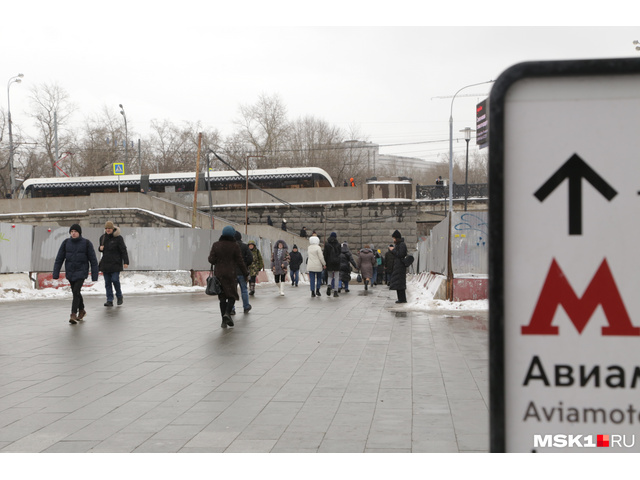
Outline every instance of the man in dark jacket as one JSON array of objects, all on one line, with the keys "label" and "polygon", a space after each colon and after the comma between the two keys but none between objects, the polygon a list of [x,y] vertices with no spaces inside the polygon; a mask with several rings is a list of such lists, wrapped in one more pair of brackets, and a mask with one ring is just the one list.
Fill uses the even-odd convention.
[{"label": "man in dark jacket", "polygon": [[114,298],[113,288],[115,288],[117,301],[117,305],[122,305],[123,301],[123,296],[119,276],[123,268],[128,268],[129,260],[126,245],[119,229],[110,221],[105,222],[105,232],[100,238],[100,242],[99,251],[103,254],[99,264],[100,271],[102,271],[105,282],[106,296],[106,302],[103,306],[112,307]]},{"label": "man in dark jacket", "polygon": [[397,291],[397,299],[396,303],[407,303],[406,296],[406,267],[403,260],[407,255],[407,248],[401,233],[397,230],[395,230],[392,235],[394,241],[395,247],[392,251],[394,258],[393,269],[391,275],[390,289]]},{"label": "man in dark jacket", "polygon": [[301,230],[299,235],[303,238],[307,238],[307,233],[306,228],[304,225]]},{"label": "man in dark jacket", "polygon": [[[249,302],[249,293],[247,285],[247,281],[241,270],[237,267],[237,278],[240,286],[243,305],[244,313],[248,313],[252,307]],[[242,257],[247,268],[253,261],[253,256],[248,247],[248,245],[242,242],[242,234],[236,230],[235,235],[235,239],[240,248]],[[235,315],[235,306],[230,314]]]},{"label": "man in dark jacket", "polygon": [[298,287],[299,277],[299,272],[303,259],[302,254],[298,251],[298,247],[294,244],[292,248],[292,251],[289,255],[290,258],[289,263],[290,273],[292,282],[292,286]]},{"label": "man in dark jacket", "polygon": [[99,276],[97,259],[93,245],[89,240],[82,237],[82,230],[79,224],[74,224],[69,228],[70,237],[64,240],[61,244],[54,263],[52,279],[59,279],[60,271],[64,262],[65,266],[65,277],[69,282],[73,296],[70,319],[69,323],[76,324],[78,320],[83,320],[86,314],[83,298],[81,294],[81,290],[84,280],[89,276],[89,265],[91,268],[91,273],[92,281],[97,281]]},{"label": "man in dark jacket", "polygon": [[220,239],[212,245],[208,260],[214,267],[214,274],[219,280],[223,291],[218,295],[220,306],[220,310],[222,317],[221,328],[231,327],[235,326],[230,315],[235,303],[239,298],[237,291],[237,269],[239,268],[242,274],[247,278],[249,273],[239,247],[235,239],[235,229],[230,226],[226,226],[223,230]]},{"label": "man in dark jacket", "polygon": [[334,297],[339,297],[337,287],[339,287],[340,256],[341,252],[341,245],[338,241],[336,232],[332,232],[329,237],[325,245],[323,253],[327,265],[326,269],[328,273],[327,282],[328,287],[327,290],[327,295],[330,296],[332,288],[334,288]]},{"label": "man in dark jacket", "polygon": [[395,257],[392,252],[394,248],[394,244],[390,244],[384,258],[384,263],[385,285],[389,285]]}]

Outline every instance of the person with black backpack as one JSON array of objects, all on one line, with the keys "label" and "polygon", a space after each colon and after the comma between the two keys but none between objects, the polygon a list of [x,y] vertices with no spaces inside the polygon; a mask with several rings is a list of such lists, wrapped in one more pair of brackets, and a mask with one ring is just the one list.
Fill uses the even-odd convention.
[{"label": "person with black backpack", "polygon": [[324,246],[324,256],[326,263],[326,269],[328,274],[327,279],[327,295],[330,296],[332,288],[334,289],[333,294],[334,297],[339,297],[337,287],[339,287],[340,258],[341,250],[341,245],[338,241],[336,232],[332,232]]},{"label": "person with black backpack", "polygon": [[[249,302],[249,293],[247,285],[247,279],[239,268],[237,268],[237,273],[238,283],[240,287],[244,313],[248,313],[252,307]],[[253,263],[253,255],[246,244],[242,240],[242,235],[239,231],[235,231],[235,239],[240,248],[242,257],[247,268]],[[232,310],[231,315],[235,315],[235,306]]]},{"label": "person with black backpack", "polygon": [[395,230],[392,235],[395,246],[391,251],[394,257],[393,269],[391,273],[390,286],[390,290],[396,290],[397,294],[397,300],[395,303],[400,304],[407,303],[406,294],[406,268],[405,259],[407,256],[407,248],[401,233],[397,230]]}]

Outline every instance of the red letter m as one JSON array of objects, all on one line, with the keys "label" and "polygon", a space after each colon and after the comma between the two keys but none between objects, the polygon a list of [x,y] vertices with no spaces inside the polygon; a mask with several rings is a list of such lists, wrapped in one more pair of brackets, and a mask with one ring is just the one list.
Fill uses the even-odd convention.
[{"label": "red letter m", "polygon": [[601,264],[582,297],[578,298],[555,259],[553,260],[529,325],[521,327],[522,335],[558,335],[558,327],[551,325],[558,305],[562,305],[567,314],[579,333],[582,332],[598,305],[602,305],[609,327],[602,327],[602,335],[640,336],[640,328],[632,326],[631,321],[620,296],[606,259]]}]

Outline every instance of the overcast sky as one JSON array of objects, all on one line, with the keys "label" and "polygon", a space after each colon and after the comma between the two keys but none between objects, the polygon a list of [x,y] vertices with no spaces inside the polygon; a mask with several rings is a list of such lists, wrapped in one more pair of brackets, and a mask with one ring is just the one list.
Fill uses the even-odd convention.
[{"label": "overcast sky", "polygon": [[[403,25],[439,23],[438,15],[474,26],[484,20],[495,25],[509,25],[508,21],[499,22],[499,14],[514,3],[478,14],[479,2],[452,4],[450,12],[425,7],[426,2],[354,2],[358,7],[347,2],[321,2],[311,7],[288,1],[288,8],[276,9],[282,2],[241,3],[229,10],[202,1],[160,2],[113,1],[106,4],[63,0],[55,2],[13,2],[2,7],[0,81],[5,82],[18,73],[24,73],[23,82],[10,88],[13,123],[27,129],[28,95],[32,86],[55,83],[65,89],[78,109],[71,125],[81,127],[85,118],[98,114],[105,105],[118,114],[120,102],[124,105],[130,130],[145,136],[153,119],[176,123],[201,121],[203,125],[229,135],[240,106],[254,104],[261,93],[280,96],[291,120],[310,115],[344,128],[357,127],[364,139],[380,144],[382,153],[399,154],[434,160],[448,154],[448,128],[451,105],[450,97],[464,86],[496,79],[507,68],[521,61],[639,56],[631,42],[640,38],[639,27],[560,27],[364,26],[370,24]],[[463,90],[453,105],[454,133],[468,126],[475,129],[475,106],[490,90],[490,84]],[[512,23],[528,24],[543,16],[538,8]],[[564,17],[555,17],[545,24],[558,24]],[[6,89],[0,104],[6,110]],[[458,142],[457,151],[464,151],[464,141]],[[362,26],[311,26],[325,24]]]}]

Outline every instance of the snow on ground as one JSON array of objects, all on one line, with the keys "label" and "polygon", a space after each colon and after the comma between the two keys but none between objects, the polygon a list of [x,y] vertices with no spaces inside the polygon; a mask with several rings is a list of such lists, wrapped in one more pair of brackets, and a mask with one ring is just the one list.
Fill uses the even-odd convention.
[{"label": "snow on ground", "polygon": [[[121,276],[121,287],[124,295],[139,294],[196,293],[204,293],[204,287],[196,286],[189,286],[190,274],[186,272],[154,272],[154,274],[127,272]],[[453,302],[433,299],[432,294],[418,283],[415,276],[409,275],[407,279],[407,304],[394,305],[391,309],[398,312],[421,311],[455,312],[466,311],[486,311],[488,307],[488,300]],[[0,274],[0,302],[34,300],[58,299],[71,298],[71,292],[69,287],[34,289],[26,274],[24,275],[13,275],[10,280],[3,280]],[[99,281],[89,286],[84,286],[82,290],[83,296],[101,296],[106,298],[104,281],[101,276]],[[256,289],[274,288],[273,275],[268,275],[270,281],[258,284]],[[355,283],[351,285],[352,292],[365,288]],[[301,278],[299,284],[304,285],[310,285],[306,279]],[[383,285],[378,285],[373,289],[388,289]],[[307,289],[302,289],[295,292],[301,292],[308,293]],[[396,298],[395,292],[391,292],[392,298]]]}]

